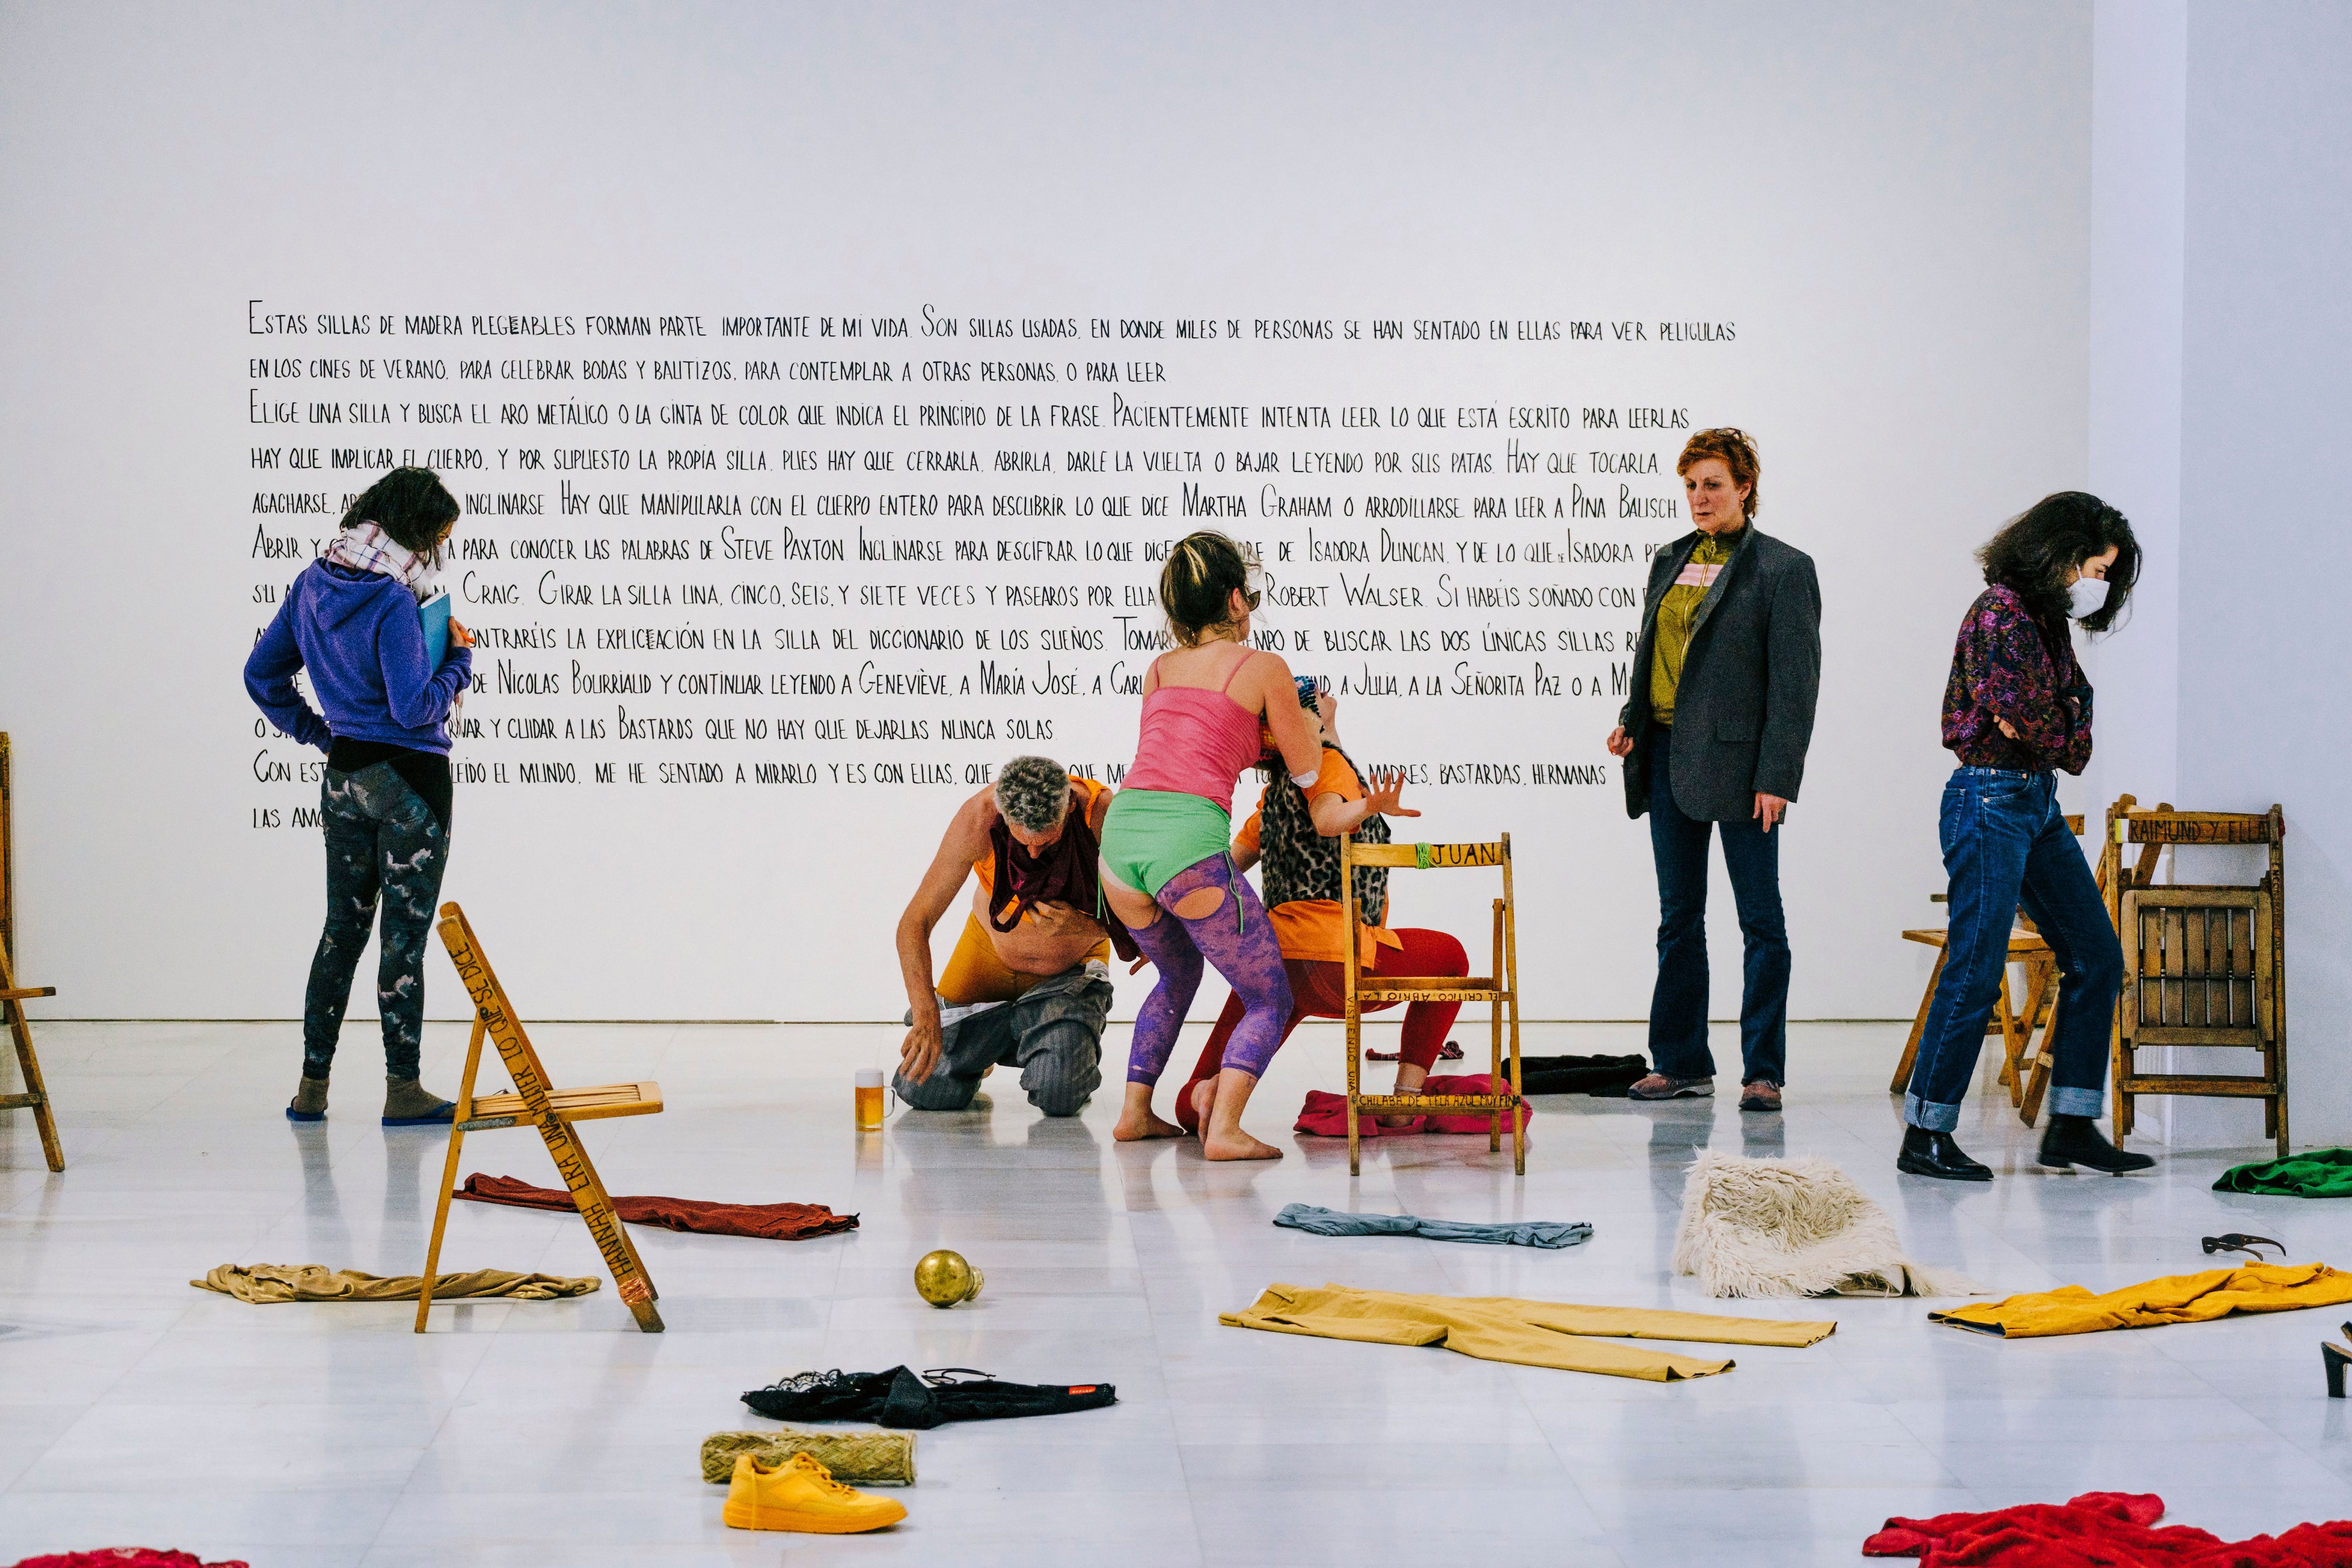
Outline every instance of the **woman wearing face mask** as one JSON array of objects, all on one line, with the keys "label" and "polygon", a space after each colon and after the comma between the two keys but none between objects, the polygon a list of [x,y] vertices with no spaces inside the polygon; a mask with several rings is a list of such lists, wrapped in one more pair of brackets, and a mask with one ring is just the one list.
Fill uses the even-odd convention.
[{"label": "woman wearing face mask", "polygon": [[1947,960],[1926,1022],[1907,1097],[1899,1171],[1948,1180],[1990,1181],[1992,1172],[1963,1152],[1951,1137],[1998,994],[2013,919],[2021,904],[2050,945],[2062,975],[2050,1119],[2038,1163],[2119,1173],[2152,1166],[2152,1158],[2115,1148],[2099,1131],[2112,1019],[2122,980],[2122,950],[2078,841],[2066,826],[2056,798],[2056,770],[2080,774],[2092,754],[2093,695],[2072,646],[2069,620],[2095,634],[2109,630],[2128,601],[2140,554],[2126,518],[2095,496],[2077,491],[2050,496],[2008,524],[1978,553],[1988,585],[1963,619],[1943,701],[1943,742],[1960,763],[1943,792],[1939,835],[1950,882]]}]

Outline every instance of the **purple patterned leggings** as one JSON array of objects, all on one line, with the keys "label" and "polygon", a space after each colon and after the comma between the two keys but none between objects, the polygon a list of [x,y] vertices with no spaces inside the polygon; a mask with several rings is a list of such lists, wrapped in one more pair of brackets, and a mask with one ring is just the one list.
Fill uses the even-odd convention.
[{"label": "purple patterned leggings", "polygon": [[[1247,1010],[1227,1043],[1222,1065],[1260,1077],[1283,1039],[1294,1001],[1277,940],[1263,904],[1248,882],[1232,871],[1229,858],[1223,852],[1194,864],[1168,881],[1155,897],[1164,917],[1131,934],[1157,969],[1157,984],[1139,1012],[1131,1038],[1128,1082],[1155,1085],[1166,1067],[1202,978],[1204,957],[1230,984]],[[1195,920],[1174,915],[1173,905],[1202,888],[1217,888],[1229,895],[1211,914]]]}]

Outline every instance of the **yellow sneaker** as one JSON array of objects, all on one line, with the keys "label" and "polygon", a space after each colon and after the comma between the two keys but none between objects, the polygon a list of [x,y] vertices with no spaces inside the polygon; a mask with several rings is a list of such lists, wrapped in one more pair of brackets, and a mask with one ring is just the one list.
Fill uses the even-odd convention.
[{"label": "yellow sneaker", "polygon": [[722,1517],[728,1526],[740,1529],[830,1533],[857,1533],[889,1526],[907,1517],[904,1506],[895,1500],[868,1495],[833,1480],[826,1468],[805,1453],[793,1454],[786,1462],[770,1468],[747,1453],[737,1458]]}]

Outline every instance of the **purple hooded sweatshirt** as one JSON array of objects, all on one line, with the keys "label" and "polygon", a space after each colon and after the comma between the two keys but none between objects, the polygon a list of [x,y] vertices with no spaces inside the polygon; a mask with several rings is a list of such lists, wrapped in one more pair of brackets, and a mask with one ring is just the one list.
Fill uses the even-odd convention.
[{"label": "purple hooded sweatshirt", "polygon": [[[444,722],[456,696],[470,678],[470,649],[452,639],[438,670],[427,670],[422,626],[415,599],[405,586],[391,577],[316,560],[293,582],[276,616],[254,647],[244,669],[247,693],[278,729],[302,743],[326,751],[338,736],[444,754],[451,749]],[[292,681],[296,670],[307,668],[325,718],[312,710]]]}]

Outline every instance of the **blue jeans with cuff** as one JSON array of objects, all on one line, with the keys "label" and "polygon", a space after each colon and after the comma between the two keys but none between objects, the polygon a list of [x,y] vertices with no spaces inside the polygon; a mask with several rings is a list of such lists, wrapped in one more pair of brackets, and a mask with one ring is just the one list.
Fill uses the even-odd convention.
[{"label": "blue jeans with cuff", "polygon": [[1705,925],[1710,838],[1718,828],[1744,942],[1744,982],[1740,1017],[1744,1082],[1785,1083],[1786,1035],[1790,956],[1777,876],[1778,847],[1786,822],[1768,834],[1758,820],[1710,822],[1686,816],[1673,799],[1670,780],[1671,728],[1656,724],[1647,736],[1650,786],[1648,815],[1660,897],[1659,967],[1649,1019],[1648,1047],[1655,1071],[1674,1079],[1712,1079],[1717,1071],[1707,1042],[1709,977]]},{"label": "blue jeans with cuff", "polygon": [[2095,1117],[2102,1112],[2112,1021],[2122,979],[2123,953],[2089,865],[2057,805],[2055,773],[1961,766],[1953,773],[1942,796],[1939,835],[1949,881],[1949,920],[1945,963],[1927,1019],[1904,1107],[1906,1122],[1929,1131],[1953,1131],[1998,998],[2014,918],[2021,904],[2047,942],[2062,973],[2050,1109],[2054,1114]]}]

